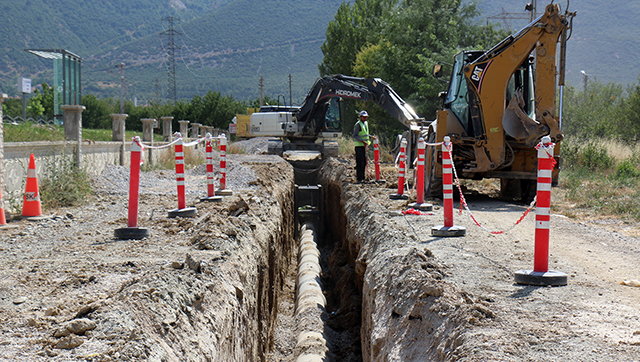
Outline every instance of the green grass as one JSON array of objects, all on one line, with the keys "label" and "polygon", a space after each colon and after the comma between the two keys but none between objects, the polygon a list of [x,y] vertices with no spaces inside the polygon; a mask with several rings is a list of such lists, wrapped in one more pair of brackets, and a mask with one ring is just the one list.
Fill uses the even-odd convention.
[{"label": "green grass", "polygon": [[560,188],[554,197],[559,206],[558,211],[562,210],[569,216],[604,217],[616,217],[640,222],[640,154],[637,149],[609,140],[582,140],[570,139],[563,143],[562,154],[564,161],[564,165],[560,175]]},{"label": "green grass", "polygon": [[[4,142],[26,142],[49,141],[64,141],[64,126],[41,125],[29,122],[25,122],[17,125],[9,124],[4,124]],[[96,141],[112,141],[112,130],[100,129],[82,129],[82,139]],[[142,132],[132,131],[125,131],[125,140],[130,141],[134,136],[138,136],[142,137]],[[163,135],[154,134],[154,141],[161,142],[163,139]]]},{"label": "green grass", "polygon": [[64,141],[64,130],[61,126],[39,125],[28,122],[16,125],[4,123],[4,142],[25,142],[48,141]]}]

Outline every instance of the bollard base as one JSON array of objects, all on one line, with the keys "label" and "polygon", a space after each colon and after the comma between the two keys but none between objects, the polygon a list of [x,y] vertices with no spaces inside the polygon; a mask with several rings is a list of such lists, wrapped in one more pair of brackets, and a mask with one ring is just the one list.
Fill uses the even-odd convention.
[{"label": "bollard base", "polygon": [[395,200],[407,200],[408,198],[408,196],[404,194],[391,194],[389,197],[390,199]]},{"label": "bollard base", "polygon": [[409,203],[407,207],[422,211],[432,211],[433,209],[433,205],[429,203],[420,203],[414,202],[416,203]]},{"label": "bollard base", "polygon": [[194,207],[186,207],[188,208],[180,209],[175,209],[171,210],[167,213],[169,218],[182,217],[195,217],[198,210]]},{"label": "bollard base", "polygon": [[20,219],[30,221],[40,221],[45,220],[52,219],[53,216],[51,215],[46,216],[42,215],[38,215],[40,216],[19,216]]},{"label": "bollard base", "polygon": [[530,270],[520,270],[515,272],[514,277],[517,284],[533,285],[538,286],[562,286],[567,285],[567,275],[564,273],[556,271],[538,272]]},{"label": "bollard base", "polygon": [[225,196],[229,196],[233,195],[233,191],[228,189],[223,189],[221,190],[216,190],[215,193],[217,195]]},{"label": "bollard base", "polygon": [[149,237],[150,234],[148,229],[143,227],[125,227],[127,228],[122,228],[114,230],[114,237],[121,240],[139,240],[144,238]]},{"label": "bollard base", "polygon": [[214,195],[216,196],[211,196],[203,197],[199,200],[202,202],[217,202],[222,201],[223,197],[222,196]]},{"label": "bollard base", "polygon": [[466,232],[466,228],[462,226],[456,226],[446,227],[443,225],[440,225],[432,227],[432,231],[431,235],[439,237],[454,237],[465,236]]}]

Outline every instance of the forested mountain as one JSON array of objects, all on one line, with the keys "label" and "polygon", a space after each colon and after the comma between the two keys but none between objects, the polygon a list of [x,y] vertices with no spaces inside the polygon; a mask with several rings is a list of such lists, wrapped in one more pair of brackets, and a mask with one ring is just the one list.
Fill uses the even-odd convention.
[{"label": "forested mountain", "polygon": [[[83,57],[83,92],[103,96],[119,96],[120,78],[115,66],[124,62],[127,85],[127,98],[142,101],[165,98],[167,90],[167,37],[160,35],[169,25],[161,20],[169,15],[179,19],[175,24],[177,98],[190,99],[194,94],[202,95],[211,90],[242,99],[259,96],[258,78],[264,76],[265,94],[274,98],[281,94],[289,99],[289,74],[291,74],[294,102],[300,102],[318,74],[318,65],[322,60],[321,46],[329,23],[343,0],[103,0],[99,2],[84,0],[3,0],[1,4],[0,36],[3,40],[0,52],[0,91],[15,95],[19,77],[32,77],[32,84],[52,83],[52,62],[24,52],[24,48],[66,49]],[[569,9],[578,12],[574,22],[574,31],[568,46],[567,74],[570,85],[582,86],[581,70],[603,82],[633,83],[637,81],[640,48],[636,30],[640,25],[635,19],[640,13],[640,3],[626,0],[610,0],[605,3],[594,0],[572,0]],[[497,16],[504,12],[525,14],[524,7],[528,0],[477,0],[482,13],[477,21],[484,22],[488,16],[498,23],[504,22]],[[515,19],[506,21],[512,30],[521,29],[529,20]],[[549,1],[538,0],[539,14]],[[567,1],[557,2],[564,8]]]},{"label": "forested mountain", "polygon": [[93,93],[102,96],[118,96],[120,91],[120,76],[115,66],[124,62],[128,99],[136,98],[140,101],[166,97],[167,85],[167,51],[168,37],[159,34],[168,30],[168,23],[160,20],[169,16],[180,18],[174,22],[174,31],[177,97],[189,99],[196,94],[202,95],[210,89],[239,98],[256,98],[259,94],[259,77],[264,76],[264,92],[274,98],[281,94],[289,98],[289,73],[292,78],[293,101],[302,99],[318,74],[317,65],[322,58],[320,47],[324,39],[324,31],[342,0],[162,0],[145,0],[141,1],[107,0],[99,2],[72,0],[57,1],[47,0],[8,1],[16,2],[5,7],[9,20],[0,22],[0,36],[7,40],[0,55],[0,90],[10,94],[17,94],[16,84],[19,77],[31,77],[33,84],[52,81],[52,60],[44,60],[23,51],[24,48],[67,49],[83,58],[82,67],[83,93]]}]

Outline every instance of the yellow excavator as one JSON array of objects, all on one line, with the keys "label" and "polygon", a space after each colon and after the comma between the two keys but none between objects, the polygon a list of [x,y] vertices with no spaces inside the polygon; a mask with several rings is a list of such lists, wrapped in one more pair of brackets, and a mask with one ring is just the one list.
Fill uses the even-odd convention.
[{"label": "yellow excavator", "polygon": [[[453,158],[460,178],[473,179],[500,178],[502,196],[509,199],[527,201],[532,200],[536,191],[537,152],[534,148],[543,136],[549,135],[555,144],[554,157],[559,161],[560,141],[564,138],[561,129],[561,103],[559,117],[556,111],[556,87],[560,86],[561,96],[564,83],[565,50],[575,12],[561,12],[560,6],[552,3],[546,6],[544,13],[518,32],[508,37],[488,51],[463,51],[455,56],[448,90],[440,93],[444,106],[437,114],[437,119],[419,133],[429,142],[441,142],[448,134],[453,144]],[[441,150],[431,146],[426,156],[425,187],[427,194],[436,195],[441,194]],[[435,65],[434,76],[442,77],[443,65]],[[553,170],[553,182],[557,184],[559,168]]]}]

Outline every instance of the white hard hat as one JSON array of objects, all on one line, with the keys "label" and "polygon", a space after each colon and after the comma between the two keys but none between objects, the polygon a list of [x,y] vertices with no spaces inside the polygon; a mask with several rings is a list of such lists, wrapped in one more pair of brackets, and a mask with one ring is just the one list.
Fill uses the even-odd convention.
[{"label": "white hard hat", "polygon": [[368,117],[368,113],[364,110],[360,112],[359,116],[363,117],[362,116]]}]

